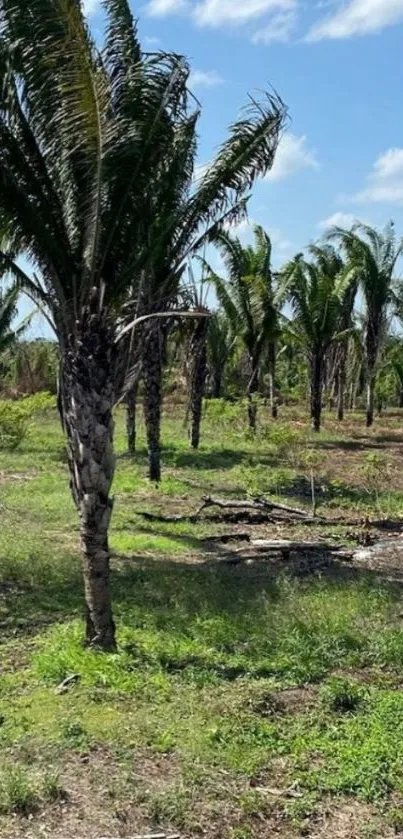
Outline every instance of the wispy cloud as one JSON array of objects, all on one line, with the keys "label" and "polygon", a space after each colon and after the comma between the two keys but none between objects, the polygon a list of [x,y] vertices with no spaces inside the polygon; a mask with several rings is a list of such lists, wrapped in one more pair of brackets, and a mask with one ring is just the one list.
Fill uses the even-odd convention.
[{"label": "wispy cloud", "polygon": [[297,21],[297,15],[296,8],[289,8],[291,9],[281,11],[273,15],[267,25],[263,25],[261,29],[257,30],[252,37],[252,42],[256,44],[269,44],[273,42],[288,42],[296,27]]},{"label": "wispy cloud", "polygon": [[217,26],[228,24],[241,24],[256,19],[260,18],[268,13],[272,13],[281,10],[288,10],[295,7],[297,0],[246,0],[203,0],[194,5],[193,10],[194,16],[197,22],[202,25]]},{"label": "wispy cloud", "polygon": [[197,70],[193,70],[190,75],[189,80],[189,85],[190,89],[201,88],[199,87],[211,88],[223,84],[224,80],[215,70],[205,71]]},{"label": "wispy cloud", "polygon": [[354,36],[377,33],[386,27],[396,24],[403,20],[403,0],[350,0],[350,2],[340,4],[338,9],[333,15],[323,18],[313,25],[306,38],[309,41],[318,41],[324,39],[342,39]]},{"label": "wispy cloud", "polygon": [[367,184],[363,189],[352,196],[352,200],[357,203],[376,203],[403,204],[403,148],[396,147],[388,150],[379,156],[375,162],[372,171],[367,179]]},{"label": "wispy cloud", "polygon": [[[253,233],[254,227],[260,223],[253,218],[248,217],[237,223],[227,225],[227,229],[231,235],[240,239],[242,243],[249,244],[253,242]],[[292,253],[294,249],[292,242],[286,238],[278,228],[272,228],[262,223],[263,227],[267,232],[271,240],[273,248],[281,253],[281,258],[285,259],[283,255]]]},{"label": "wispy cloud", "polygon": [[352,213],[348,213],[339,211],[332,215],[318,223],[318,228],[325,231],[334,226],[341,227],[346,229],[350,229],[358,220]]},{"label": "wispy cloud", "polygon": [[252,35],[252,41],[256,43],[269,43],[273,41],[287,41],[296,23],[296,17],[299,0],[149,0],[147,7],[148,14],[155,16],[164,16],[177,13],[184,13],[191,17],[197,25],[212,27],[230,26],[239,27],[246,24],[259,24],[260,28]]},{"label": "wispy cloud", "polygon": [[287,133],[282,137],[277,151],[272,169],[266,176],[266,180],[273,181],[281,181],[306,169],[318,170],[320,166],[315,150],[308,147],[306,135],[298,136],[291,133]]},{"label": "wispy cloud", "polygon": [[147,11],[149,15],[157,17],[179,12],[186,10],[188,3],[184,0],[150,0],[147,6]]},{"label": "wispy cloud", "polygon": [[83,10],[84,14],[88,17],[95,15],[99,11],[101,7],[101,0],[84,0],[83,5]]}]

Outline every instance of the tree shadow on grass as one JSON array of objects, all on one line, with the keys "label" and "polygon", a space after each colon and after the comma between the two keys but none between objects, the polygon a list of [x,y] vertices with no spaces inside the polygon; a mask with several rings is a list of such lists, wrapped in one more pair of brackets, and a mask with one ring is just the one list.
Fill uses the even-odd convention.
[{"label": "tree shadow on grass", "polygon": [[364,439],[329,441],[317,439],[311,442],[310,447],[316,450],[321,449],[327,451],[342,451],[361,452],[370,451],[376,449],[383,450],[384,446],[378,438],[366,438]]},{"label": "tree shadow on grass", "polygon": [[[249,450],[233,449],[225,449],[202,451],[204,450],[191,451],[164,448],[162,456],[165,466],[174,467],[181,469],[202,470],[229,470],[253,457],[253,453]],[[263,464],[267,462],[269,458],[263,455],[258,458]]]},{"label": "tree shadow on grass", "polygon": [[[210,546],[206,564],[132,555],[113,562],[111,581],[117,625],[146,633],[144,638],[155,638],[155,645],[148,653],[147,639],[144,648],[140,636],[132,650],[134,666],[159,665],[168,673],[201,669],[228,681],[249,674],[262,678],[278,675],[282,667],[288,667],[287,638],[292,638],[295,629],[298,649],[292,652],[296,667],[307,643],[316,668],[321,667],[319,637],[324,628],[315,622],[315,599],[310,607],[314,631],[303,629],[305,617],[299,625],[299,605],[304,603],[304,594],[322,597],[323,590],[334,591],[341,603],[350,586],[355,590],[358,582],[362,592],[378,591],[380,583],[384,583],[391,601],[400,601],[403,582],[401,578],[393,579],[389,568],[373,570],[344,563],[321,551],[318,555],[294,553],[286,561],[281,555],[269,557],[260,555],[251,562],[226,546],[212,551]],[[30,588],[16,583],[2,593],[3,605],[7,604],[9,620],[1,626],[3,639],[36,635],[52,624],[79,618],[83,615],[82,585],[76,558],[72,555],[63,580],[57,575],[39,578]],[[267,621],[271,609],[278,609],[282,622],[274,639]],[[273,666],[270,659],[276,644],[284,645],[285,664],[278,663]],[[349,645],[350,630],[342,629],[342,643]]]}]

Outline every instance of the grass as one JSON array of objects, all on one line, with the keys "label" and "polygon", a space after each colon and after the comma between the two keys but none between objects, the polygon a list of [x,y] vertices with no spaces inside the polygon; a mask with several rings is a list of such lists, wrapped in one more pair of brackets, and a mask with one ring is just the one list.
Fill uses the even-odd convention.
[{"label": "grass", "polygon": [[[328,564],[317,570],[309,564],[256,561],[233,566],[216,561],[236,547],[217,548],[207,537],[238,529],[233,523],[217,520],[149,523],[140,512],[193,513],[208,492],[230,498],[267,493],[310,509],[311,469],[314,475],[319,513],[357,519],[357,525],[331,522],[320,530],[325,537],[356,545],[362,517],[400,517],[403,507],[400,417],[384,416],[372,433],[364,434],[361,417],[349,417],[343,429],[329,419],[320,438],[307,432],[302,413],[289,409],[284,423],[263,426],[254,440],[245,432],[243,408],[208,405],[201,451],[190,453],[181,414],[170,410],[164,421],[164,476],[160,489],[147,482],[143,429],[135,461],[125,456],[122,415],[118,415],[116,503],[112,532],[113,586],[119,648],[114,656],[86,652],[82,645],[82,588],[79,565],[78,522],[69,494],[62,437],[52,411],[40,416],[18,450],[2,453],[0,560],[0,733],[0,836],[22,837],[50,835],[122,835],[173,829],[186,835],[240,839],[275,836],[394,836],[403,825],[403,631],[400,581],[384,568]],[[248,528],[256,536],[310,535],[301,525],[254,524]],[[77,677],[65,694],[56,687],[73,673]]]}]

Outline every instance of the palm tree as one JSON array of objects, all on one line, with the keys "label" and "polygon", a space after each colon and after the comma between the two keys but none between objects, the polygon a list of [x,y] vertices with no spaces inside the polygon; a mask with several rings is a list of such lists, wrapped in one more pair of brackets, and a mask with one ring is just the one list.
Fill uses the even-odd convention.
[{"label": "palm tree", "polygon": [[[189,348],[190,364],[190,406],[191,418],[190,441],[193,449],[198,449],[200,441],[200,432],[203,401],[207,371],[207,348],[208,318],[204,318],[196,322],[191,339]],[[208,309],[204,308],[200,310],[209,315]]]},{"label": "palm tree", "polygon": [[337,344],[335,348],[335,367],[336,381],[337,403],[337,417],[339,421],[343,421],[344,417],[344,410],[346,381],[347,363],[349,343],[349,337],[353,328],[353,318],[354,306],[358,288],[357,282],[351,278],[351,283],[348,284],[344,293],[341,299],[340,310],[340,320],[338,330],[343,336]]},{"label": "palm tree", "polygon": [[[57,336],[61,352],[60,401],[67,438],[72,492],[79,512],[87,619],[87,643],[105,649],[115,649],[115,629],[111,605],[108,533],[113,506],[110,493],[115,467],[112,411],[123,362],[118,342],[124,331],[117,315],[131,285],[148,264],[147,283],[156,262],[149,256],[155,244],[154,215],[166,216],[159,185],[177,139],[178,125],[188,124],[187,65],[178,55],[142,55],[128,0],[104,0],[107,22],[105,45],[101,55],[94,45],[78,0],[0,0],[0,66],[2,81],[0,96],[0,209],[9,244],[0,251],[0,268],[11,272],[46,312]],[[186,228],[194,231],[214,214],[231,208],[272,161],[285,109],[272,97],[239,122],[205,176],[199,197],[204,209],[197,213],[191,198],[187,205]],[[24,252],[35,267],[36,275],[30,278],[16,262],[16,254]],[[155,194],[161,203],[152,206]]]},{"label": "palm tree", "polygon": [[356,224],[350,232],[337,227],[331,230],[329,237],[340,242],[352,270],[362,291],[365,303],[364,322],[364,338],[367,404],[366,411],[366,426],[372,427],[374,415],[374,398],[377,367],[384,338],[386,334],[387,323],[391,304],[396,303],[395,272],[396,264],[403,252],[403,239],[398,242],[393,223],[389,223],[383,234],[367,225]]},{"label": "palm tree", "polygon": [[274,376],[275,352],[271,349],[277,340],[279,329],[279,312],[276,304],[271,263],[272,247],[268,234],[259,226],[254,227],[254,246],[243,247],[238,237],[234,238],[227,232],[223,231],[216,237],[216,243],[222,255],[228,274],[227,281],[212,273],[211,278],[214,284],[219,301],[231,326],[232,335],[238,337],[246,350],[249,366],[249,380],[247,388],[249,425],[253,431],[256,427],[256,406],[252,397],[258,392],[262,364],[267,352],[271,360],[271,375]]},{"label": "palm tree", "polygon": [[213,398],[218,399],[222,397],[223,387],[223,381],[226,367],[234,346],[234,339],[231,333],[230,323],[223,310],[215,313],[211,319],[208,326],[207,345],[207,357],[208,377],[211,382],[211,394]]},{"label": "palm tree", "polygon": [[12,349],[15,345],[20,335],[21,337],[27,326],[27,319],[14,331],[12,325],[18,310],[19,289],[15,284],[4,290],[0,290],[0,376],[4,376],[7,371],[7,365],[4,364],[4,357],[8,350]]},{"label": "palm tree", "polygon": [[[222,146],[213,162],[202,170],[201,175],[196,168],[198,125],[200,117],[199,107],[177,124],[173,143],[167,149],[147,197],[149,204],[147,216],[152,222],[144,233],[145,248],[142,269],[143,281],[141,310],[159,312],[175,308],[182,288],[183,277],[189,258],[217,236],[224,224],[244,216],[246,204],[246,197],[257,176],[271,168],[285,117],[285,108],[278,98],[269,94],[263,107],[252,100],[244,116],[230,127],[229,137]],[[144,401],[151,481],[159,481],[161,473],[160,458],[160,430],[162,391],[162,377],[167,335],[167,323],[160,322],[147,324],[143,345],[142,368],[145,388]]]},{"label": "palm tree", "polygon": [[291,334],[305,349],[310,370],[311,414],[314,432],[319,432],[321,427],[322,397],[325,358],[330,346],[339,333],[343,299],[351,282],[351,274],[346,270],[342,259],[331,246],[320,247],[313,244],[309,250],[312,257],[311,261],[305,260],[301,253],[283,268],[283,284],[282,293],[284,298],[289,300],[293,310],[294,318],[289,327]]}]

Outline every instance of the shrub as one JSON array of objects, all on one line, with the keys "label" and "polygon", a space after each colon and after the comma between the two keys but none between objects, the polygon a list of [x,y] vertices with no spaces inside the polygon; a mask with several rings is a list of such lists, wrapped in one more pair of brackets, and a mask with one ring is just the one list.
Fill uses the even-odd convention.
[{"label": "shrub", "polygon": [[363,686],[344,678],[338,677],[333,677],[324,685],[321,691],[321,699],[324,704],[330,711],[346,713],[356,711],[366,698],[367,692]]},{"label": "shrub", "polygon": [[8,400],[0,400],[0,449],[14,450],[20,445],[28,433],[30,421],[34,414],[44,411],[55,406],[55,398],[47,393],[39,393],[20,401],[16,402]]},{"label": "shrub", "polygon": [[5,401],[0,401],[0,449],[6,449],[13,450],[19,446],[27,434],[29,425],[29,415],[21,403],[16,403]]},{"label": "shrub", "polygon": [[302,436],[299,431],[286,424],[271,423],[262,428],[261,435],[273,449],[273,453],[280,459],[284,459],[290,462],[294,465],[296,463],[301,444]]}]

